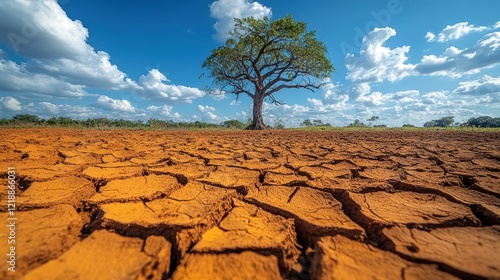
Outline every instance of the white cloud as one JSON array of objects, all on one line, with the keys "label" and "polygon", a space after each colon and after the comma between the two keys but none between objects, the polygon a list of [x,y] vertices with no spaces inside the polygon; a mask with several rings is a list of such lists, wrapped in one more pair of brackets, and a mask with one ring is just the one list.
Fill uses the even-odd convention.
[{"label": "white cloud", "polygon": [[[349,95],[350,95],[349,91],[344,88],[340,83],[332,83],[328,78],[325,83],[322,89],[324,93],[324,100],[319,103],[313,98],[308,98],[308,102],[317,110],[322,111],[327,111],[331,110],[338,111],[345,109],[347,105],[346,104],[349,99]],[[323,105],[324,102],[328,105]]]},{"label": "white cloud", "polygon": [[15,111],[20,111],[22,108],[21,104],[16,98],[9,96],[5,96],[7,97],[0,97],[0,107],[2,110]]},{"label": "white cloud", "polygon": [[33,73],[26,69],[26,64],[19,65],[12,61],[0,59],[0,91],[15,93],[24,97],[50,97],[79,98],[88,95],[84,90],[84,87],[80,85],[75,85],[48,75],[39,73]]},{"label": "white cloud", "polygon": [[98,97],[98,98],[95,106],[98,107],[102,108],[106,110],[117,111],[134,113],[135,109],[128,100],[121,100],[113,99],[107,96],[102,95]]},{"label": "white cloud", "polygon": [[482,69],[494,67],[500,63],[500,32],[494,32],[484,35],[473,47],[460,50],[455,47],[450,47],[441,56],[431,55],[424,56],[421,60],[420,63],[416,65],[415,69],[418,74],[437,76],[446,76],[456,78],[466,75],[477,73]]},{"label": "white cloud", "polygon": [[347,92],[344,88],[342,84],[338,83],[335,83],[335,84],[329,81],[323,85],[322,89],[324,93],[324,99],[329,100],[327,99],[332,99],[339,95],[346,94]]},{"label": "white cloud", "polygon": [[[430,111],[430,107],[422,102],[414,102],[416,103],[411,103],[403,107],[403,110],[410,113],[413,112],[428,112]],[[415,117],[415,121],[419,120],[420,119],[416,118]],[[427,118],[422,117],[420,120]]]},{"label": "white cloud", "polygon": [[389,38],[396,35],[396,31],[391,28],[376,28],[363,38],[363,44],[360,51],[359,57],[355,57],[354,54],[348,54],[345,60],[346,66],[349,72],[346,78],[355,83],[361,83],[382,82],[386,80],[393,82],[410,75],[414,69],[414,65],[404,63],[408,59],[406,55],[411,47],[405,46],[391,49],[383,45]]},{"label": "white cloud", "polygon": [[285,126],[291,126],[295,125],[297,126],[305,119],[309,119],[313,115],[318,113],[313,113],[311,107],[298,104],[291,104],[293,105],[286,104],[278,106],[267,102],[263,102],[263,113],[264,123],[268,125],[272,125],[276,120],[280,119],[285,122]]},{"label": "white cloud", "polygon": [[432,91],[434,92],[430,92],[423,95],[422,96],[423,100],[421,101],[426,104],[435,104],[442,105],[447,104],[450,96],[447,93],[449,92],[445,91]]},{"label": "white cloud", "polygon": [[[110,60],[110,55],[103,51],[97,51],[86,42],[89,36],[88,31],[79,20],[71,20],[55,0],[33,1],[13,0],[8,2],[0,1],[0,43],[4,43],[11,49],[27,59],[21,66],[12,61],[0,60],[0,74],[6,74],[0,76],[0,91],[11,92],[21,92],[26,96],[32,96],[81,97],[86,95],[84,88],[93,88],[111,90],[127,90],[135,93],[143,98],[163,102],[179,102],[190,103],[194,99],[204,96],[204,92],[198,89],[179,85],[168,85],[166,77],[155,69],[140,77],[141,86],[132,80],[114,64]],[[8,78],[8,82],[2,82]]]},{"label": "white cloud", "polygon": [[363,102],[364,105],[369,107],[374,106],[378,106],[383,104],[390,100],[391,96],[387,94],[382,94],[381,92],[377,91],[372,93],[362,95],[357,98],[357,101]]},{"label": "white cloud", "polygon": [[207,105],[206,106],[200,105],[197,106],[199,112],[203,113],[205,119],[212,121],[217,120],[220,118],[214,113],[216,110],[215,108]]},{"label": "white cloud", "polygon": [[161,116],[170,118],[177,119],[181,118],[181,115],[177,112],[173,112],[173,106],[168,105],[158,106],[152,106],[154,105],[147,107],[147,111],[150,113],[156,114],[160,114]]},{"label": "white cloud", "polygon": [[0,40],[8,45],[11,49],[24,56],[39,59],[75,58],[86,52],[88,46],[85,42],[88,37],[88,31],[78,19],[74,21],[70,19],[59,5],[56,0],[33,1],[13,0],[11,1],[0,1]]},{"label": "white cloud", "polygon": [[432,33],[428,32],[426,36],[427,41],[431,42],[433,41],[442,42],[446,42],[452,40],[456,40],[470,33],[475,32],[481,32],[489,29],[489,27],[483,26],[479,26],[477,27],[467,22],[460,22],[452,26],[448,25],[436,36]]},{"label": "white cloud", "polygon": [[220,0],[213,2],[210,6],[210,16],[216,19],[216,22],[213,27],[216,31],[215,39],[222,42],[228,38],[228,32],[232,30],[234,26],[234,18],[240,18],[253,17],[259,19],[266,17],[271,17],[272,14],[271,9],[257,2],[253,2],[248,0]]},{"label": "white cloud", "polygon": [[108,53],[101,51],[96,52],[88,45],[89,49],[86,52],[81,54],[82,58],[74,59],[63,58],[48,60],[33,60],[42,73],[53,76],[63,77],[73,84],[82,85],[87,87],[114,90],[134,90],[138,89],[137,84],[129,78],[127,78],[127,75],[118,69],[118,67],[110,62],[110,57]]},{"label": "white cloud", "polygon": [[468,81],[460,82],[458,87],[453,91],[453,94],[470,95],[482,95],[495,93],[500,95],[500,77],[495,78],[485,75],[480,78],[481,79]]},{"label": "white cloud", "polygon": [[346,109],[347,108],[347,104],[346,103],[349,99],[350,98],[346,95],[342,95],[337,98],[335,103],[325,102],[322,100],[317,99],[313,98],[309,98],[307,99],[308,103],[312,106],[306,111],[309,112],[313,114],[322,113],[330,113],[335,112],[337,113],[342,111]]},{"label": "white cloud", "polygon": [[216,109],[213,107],[206,105],[207,106],[198,105],[198,110],[203,113],[210,112],[214,112]]},{"label": "white cloud", "polygon": [[493,29],[500,29],[500,21],[498,21],[493,27]]},{"label": "white cloud", "polygon": [[398,100],[409,97],[414,97],[419,95],[419,91],[417,90],[408,90],[406,91],[402,91],[391,94],[391,98],[395,100]]},{"label": "white cloud", "polygon": [[45,109],[44,110],[53,114],[57,114],[59,111],[59,106],[56,105],[49,102],[40,102],[39,104],[41,107],[41,109]]},{"label": "white cloud", "polygon": [[206,112],[205,115],[211,120],[217,120],[218,118],[219,117],[215,114],[211,112]]},{"label": "white cloud", "polygon": [[110,57],[106,52],[94,50],[86,41],[89,35],[88,31],[79,20],[71,20],[55,0],[33,1],[14,0],[7,3],[1,2],[0,7],[0,42],[5,42],[12,50],[29,59],[27,63],[32,74],[44,74],[49,76],[61,78],[74,85],[107,89],[127,89],[136,87],[134,82],[126,78],[126,74],[119,70],[117,66],[110,63]]},{"label": "white cloud", "polygon": [[180,85],[171,85],[163,83],[169,81],[161,72],[156,69],[151,69],[147,75],[142,75],[139,79],[140,88],[136,90],[137,94],[146,99],[157,101],[166,102],[192,103],[192,100],[198,98],[204,97],[206,93],[196,88],[188,87]]},{"label": "white cloud", "polygon": [[2,49],[0,49],[0,59],[6,58],[7,57],[7,53]]},{"label": "white cloud", "polygon": [[434,41],[436,36],[431,32],[427,32],[427,35],[426,33],[425,39],[429,42],[430,42]]}]

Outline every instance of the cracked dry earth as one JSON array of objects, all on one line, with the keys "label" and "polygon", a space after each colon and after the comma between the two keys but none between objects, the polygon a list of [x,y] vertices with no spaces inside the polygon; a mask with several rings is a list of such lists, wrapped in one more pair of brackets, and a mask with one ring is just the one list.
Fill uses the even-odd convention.
[{"label": "cracked dry earth", "polygon": [[[1,279],[341,279],[500,279],[500,133],[456,132],[414,132],[394,131],[374,132],[222,131],[218,132],[33,129],[1,129],[0,134],[0,176],[7,182],[7,167],[15,166],[17,175],[16,273],[7,271],[8,234],[4,226],[0,232]],[[7,221],[7,190],[0,193],[0,220]]]}]

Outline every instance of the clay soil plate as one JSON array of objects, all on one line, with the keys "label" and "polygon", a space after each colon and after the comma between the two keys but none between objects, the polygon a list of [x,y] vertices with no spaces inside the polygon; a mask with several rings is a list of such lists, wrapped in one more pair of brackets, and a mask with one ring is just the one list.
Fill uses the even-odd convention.
[{"label": "clay soil plate", "polygon": [[[0,219],[6,223],[15,221],[15,231],[3,225],[0,229],[0,279],[330,279],[500,279],[500,132],[406,131],[399,130],[350,132],[346,131],[142,131],[51,129],[2,129],[0,133],[0,174],[4,187],[0,194]],[[8,167],[16,167],[15,212],[9,212],[7,185]],[[8,255],[15,245],[15,272],[9,271]],[[12,233],[16,243],[9,243]]]}]

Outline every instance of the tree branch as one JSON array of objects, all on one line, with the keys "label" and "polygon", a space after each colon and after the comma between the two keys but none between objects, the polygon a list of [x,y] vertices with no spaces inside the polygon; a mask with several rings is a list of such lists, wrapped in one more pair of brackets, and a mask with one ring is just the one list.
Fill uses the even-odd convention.
[{"label": "tree branch", "polygon": [[273,89],[272,89],[264,94],[266,97],[271,95],[276,92],[286,88],[291,89],[295,89],[302,88],[312,91],[310,92],[314,92],[313,88],[314,89],[318,89],[321,88],[317,85],[310,83],[306,84],[296,84],[292,85],[282,84]]}]

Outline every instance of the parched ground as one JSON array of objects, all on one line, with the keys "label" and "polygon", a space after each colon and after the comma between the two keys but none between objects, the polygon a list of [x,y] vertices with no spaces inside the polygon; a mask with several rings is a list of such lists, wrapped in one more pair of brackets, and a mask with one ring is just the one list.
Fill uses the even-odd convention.
[{"label": "parched ground", "polygon": [[0,133],[0,176],[4,186],[0,194],[0,219],[7,225],[7,169],[12,166],[16,171],[16,273],[9,272],[7,261],[9,230],[0,224],[0,279],[364,279],[500,279],[500,132],[406,131],[357,132],[247,131],[190,132],[186,131],[110,131],[63,129],[2,129]]}]

